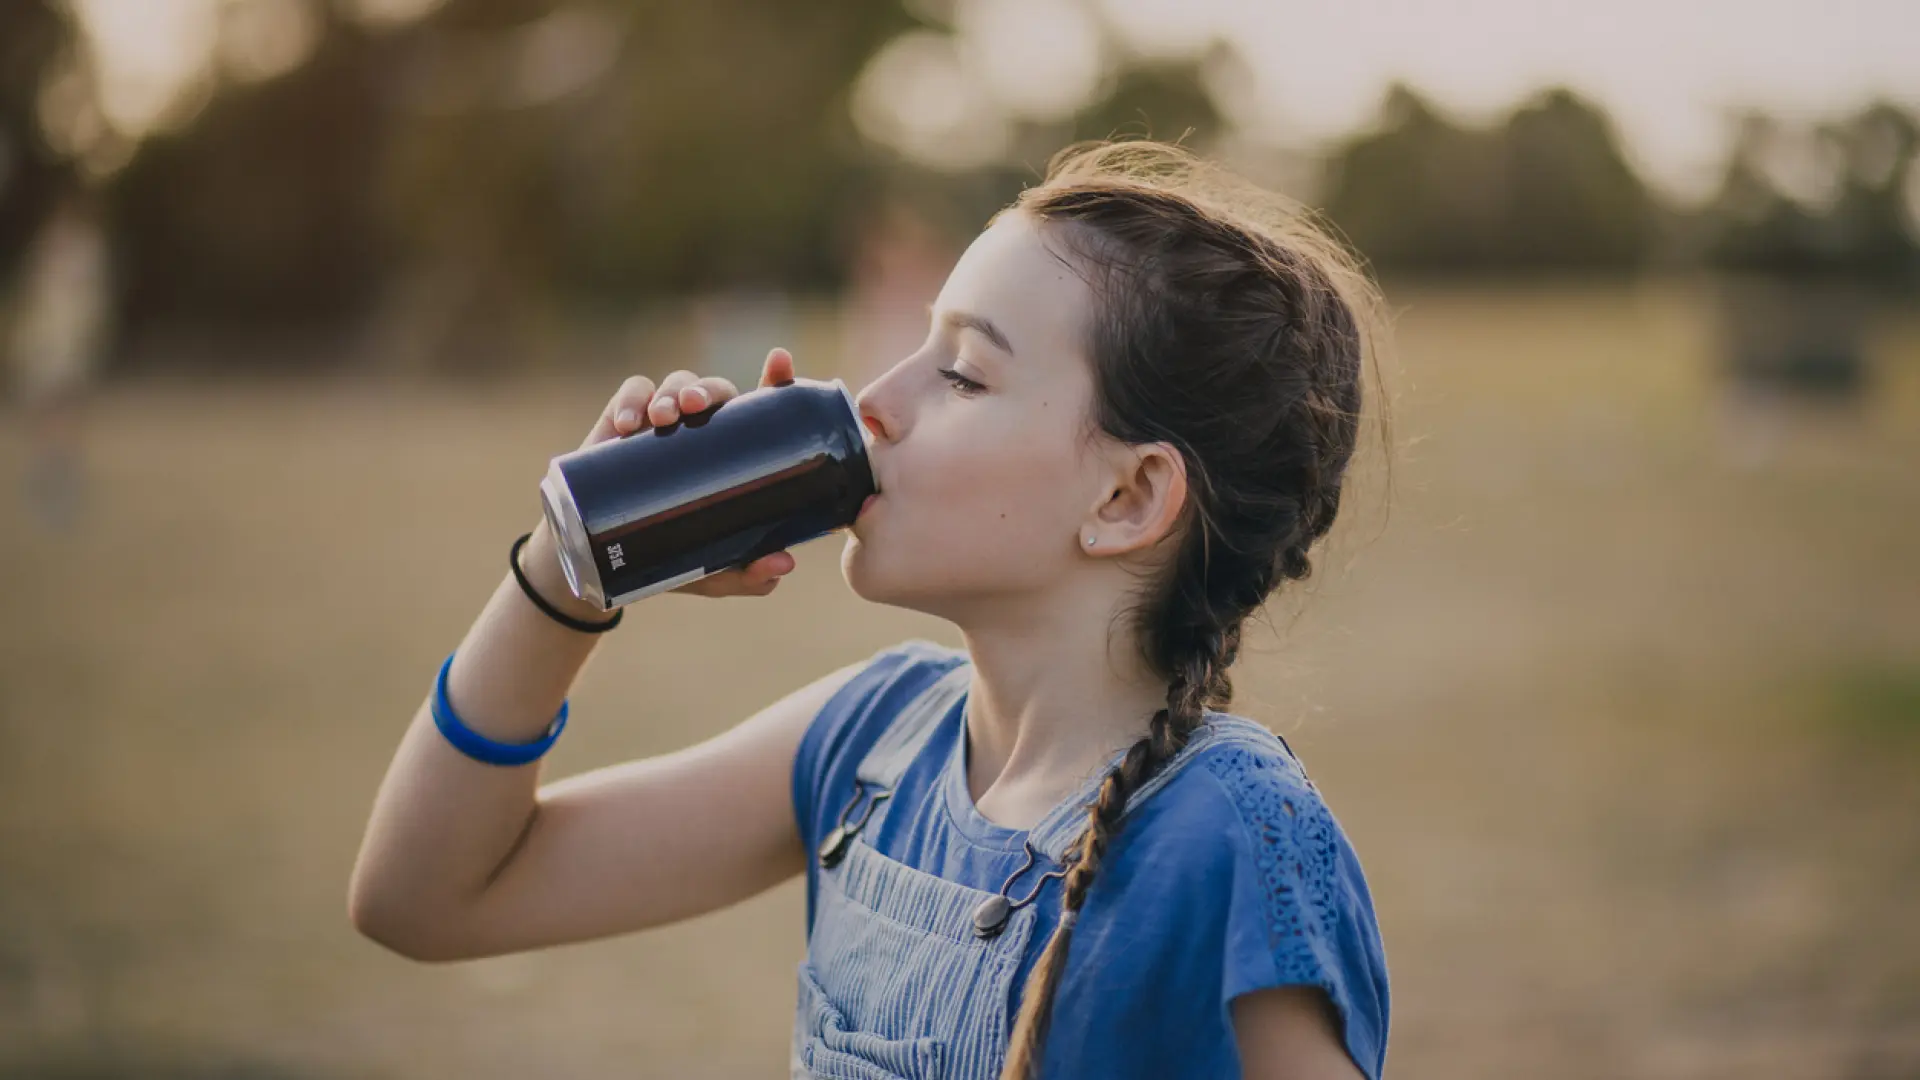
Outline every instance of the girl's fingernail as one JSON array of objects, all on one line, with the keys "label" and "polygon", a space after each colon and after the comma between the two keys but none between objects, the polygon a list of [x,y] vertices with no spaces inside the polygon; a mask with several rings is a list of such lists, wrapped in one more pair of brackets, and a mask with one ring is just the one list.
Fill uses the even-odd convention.
[{"label": "girl's fingernail", "polygon": [[707,391],[704,388],[696,387],[691,391],[698,401],[698,409],[704,409],[709,405],[711,400]]},{"label": "girl's fingernail", "polygon": [[623,408],[618,413],[616,420],[616,426],[622,428],[629,428],[633,426],[636,420],[636,413],[630,408]]}]

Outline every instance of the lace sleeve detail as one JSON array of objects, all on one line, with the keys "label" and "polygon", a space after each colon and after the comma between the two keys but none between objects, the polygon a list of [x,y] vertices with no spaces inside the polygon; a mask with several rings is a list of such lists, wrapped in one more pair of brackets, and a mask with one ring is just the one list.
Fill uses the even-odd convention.
[{"label": "lace sleeve detail", "polygon": [[1337,828],[1332,815],[1304,775],[1291,761],[1252,748],[1233,746],[1209,756],[1207,764],[1232,797],[1253,842],[1253,853],[1266,896],[1267,936],[1281,983],[1308,983],[1328,988],[1323,945],[1336,936],[1341,913],[1336,897]]},{"label": "lace sleeve detail", "polygon": [[1226,957],[1225,997],[1273,986],[1304,985],[1322,988],[1339,1014],[1348,1052],[1367,1077],[1377,1077],[1384,1063],[1388,1000],[1384,956],[1367,886],[1341,828],[1319,792],[1291,756],[1279,748],[1237,740],[1208,752],[1202,760],[1232,801],[1242,826],[1239,882],[1229,918],[1238,924],[1228,936],[1240,952]]}]

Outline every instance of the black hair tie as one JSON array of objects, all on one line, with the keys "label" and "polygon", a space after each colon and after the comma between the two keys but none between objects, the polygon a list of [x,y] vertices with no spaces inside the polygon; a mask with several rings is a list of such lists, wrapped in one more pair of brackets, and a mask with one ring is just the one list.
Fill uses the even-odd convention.
[{"label": "black hair tie", "polygon": [[625,608],[616,611],[612,619],[602,622],[593,622],[575,618],[559,610],[538,594],[520,567],[519,553],[532,536],[530,532],[517,537],[510,550],[509,565],[517,582],[530,601],[542,612],[561,625],[580,632],[596,634],[612,630],[623,620]]}]

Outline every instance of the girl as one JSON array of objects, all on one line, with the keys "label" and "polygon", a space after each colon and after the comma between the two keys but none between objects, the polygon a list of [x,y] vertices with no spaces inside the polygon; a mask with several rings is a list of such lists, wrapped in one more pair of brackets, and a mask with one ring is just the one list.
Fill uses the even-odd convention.
[{"label": "girl", "polygon": [[[965,651],[910,640],[799,689],[729,731],[689,749],[537,787],[537,767],[489,767],[464,755],[476,745],[530,759],[558,734],[555,713],[609,619],[570,596],[544,523],[536,527],[405,736],[377,799],[349,892],[354,924],[373,939],[422,961],[484,956],[638,930],[723,907],[805,872],[810,948],[799,972],[792,1075],[843,1078],[1207,1077],[1378,1078],[1384,1061],[1389,1001],[1382,948],[1362,869],[1326,804],[1282,739],[1224,711],[1243,623],[1283,581],[1308,577],[1310,549],[1334,522],[1358,429],[1370,287],[1304,226],[1255,224],[1246,189],[1177,149],[1129,142],[1067,151],[972,243],[939,292],[927,341],[858,395],[880,492],[849,530],[841,569],[859,597],[942,616],[960,628]],[[676,371],[661,383],[628,379],[593,426],[588,445],[709,408],[736,393],[725,381]],[[795,563],[784,551],[680,590],[710,596],[770,594]],[[762,382],[792,379],[792,358],[775,349]]]}]

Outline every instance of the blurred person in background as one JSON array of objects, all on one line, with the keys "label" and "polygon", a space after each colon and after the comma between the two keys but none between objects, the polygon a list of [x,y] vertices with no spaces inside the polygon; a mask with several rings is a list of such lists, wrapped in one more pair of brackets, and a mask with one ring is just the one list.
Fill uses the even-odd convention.
[{"label": "blurred person in background", "polygon": [[[857,396],[878,488],[849,530],[841,570],[857,596],[950,619],[967,648],[909,640],[812,682],[700,745],[539,786],[538,758],[556,735],[555,716],[597,641],[620,621],[571,595],[544,519],[509,551],[521,560],[494,592],[407,730],[376,799],[349,889],[349,914],[362,933],[413,959],[438,961],[522,951],[658,926],[728,906],[804,872],[808,888],[808,955],[800,970],[791,1064],[793,1076],[947,1078],[1239,1076],[1378,1080],[1386,1057],[1389,988],[1379,928],[1360,863],[1323,797],[1283,739],[1226,709],[1243,626],[1278,588],[1311,575],[1311,552],[1334,523],[1359,430],[1376,294],[1338,249],[1280,203],[1174,148],[1131,142],[1065,153],[972,243],[938,293],[929,334]],[[583,446],[674,423],[732,398],[733,383],[684,371],[626,381],[605,406]],[[679,589],[708,597],[769,595],[796,563],[786,551]],[[776,348],[763,366],[763,386],[793,379],[793,357]],[[646,678],[700,681],[707,672],[653,671]]]},{"label": "blurred person in background", "polygon": [[849,366],[849,379],[861,386],[890,369],[900,356],[915,350],[925,333],[927,306],[938,293],[956,258],[938,229],[903,199],[885,199],[876,211],[860,223],[853,247],[847,300],[842,322],[842,355]]},{"label": "blurred person in background", "polygon": [[21,274],[6,343],[16,398],[28,430],[29,452],[20,495],[30,515],[51,530],[63,531],[72,527],[82,512],[85,493],[82,433],[84,399],[104,350],[111,327],[109,251],[93,194],[77,187],[64,193],[34,241]]}]

